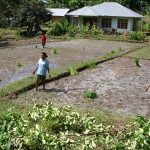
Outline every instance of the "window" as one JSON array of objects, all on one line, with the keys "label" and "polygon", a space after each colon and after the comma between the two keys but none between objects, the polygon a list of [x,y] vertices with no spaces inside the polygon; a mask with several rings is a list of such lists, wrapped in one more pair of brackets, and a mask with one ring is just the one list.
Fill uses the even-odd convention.
[{"label": "window", "polygon": [[118,19],[118,28],[125,29],[127,29],[128,24],[128,20],[126,19]]},{"label": "window", "polygon": [[111,25],[112,19],[107,18],[103,18],[102,21],[102,27],[105,28],[111,28]]}]

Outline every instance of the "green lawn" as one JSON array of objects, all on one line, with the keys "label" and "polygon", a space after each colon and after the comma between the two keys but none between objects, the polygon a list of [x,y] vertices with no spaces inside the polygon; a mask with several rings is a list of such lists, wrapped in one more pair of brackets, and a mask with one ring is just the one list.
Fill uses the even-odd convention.
[{"label": "green lawn", "polygon": [[0,28],[0,42],[2,40],[11,39],[15,39],[17,37],[16,30],[15,29],[11,29],[7,28],[8,29],[2,28]]},{"label": "green lawn", "polygon": [[125,56],[136,58],[146,59],[150,59],[150,45],[148,46],[147,46],[143,48],[141,48],[126,55]]}]

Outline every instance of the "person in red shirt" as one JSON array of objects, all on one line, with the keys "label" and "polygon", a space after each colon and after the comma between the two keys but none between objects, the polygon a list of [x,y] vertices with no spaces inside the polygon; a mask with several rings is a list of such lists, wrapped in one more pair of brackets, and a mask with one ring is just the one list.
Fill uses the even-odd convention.
[{"label": "person in red shirt", "polygon": [[40,34],[41,41],[42,39],[42,45],[44,49],[46,42],[46,37],[44,31],[41,36]]}]

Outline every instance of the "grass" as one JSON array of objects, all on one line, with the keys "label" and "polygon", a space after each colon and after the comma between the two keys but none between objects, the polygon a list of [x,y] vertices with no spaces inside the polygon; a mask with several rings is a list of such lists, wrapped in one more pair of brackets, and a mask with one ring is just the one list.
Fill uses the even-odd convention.
[{"label": "grass", "polygon": [[[72,108],[83,116],[86,114],[90,114],[88,115],[95,117],[97,121],[98,124],[102,123],[108,125],[113,124],[117,124],[118,122],[122,124],[122,125],[133,121],[133,117],[132,119],[131,116],[126,115],[119,113],[115,113],[110,111],[103,108],[102,109],[98,109],[94,107],[95,108],[89,108],[91,109],[84,107],[75,107],[75,106]],[[17,102],[10,100],[12,99],[0,98],[0,119],[2,118],[7,111],[8,109],[13,108],[16,114],[17,113],[27,115],[28,115],[29,112],[33,111],[33,105],[34,105],[30,97],[26,103]],[[41,100],[41,102],[37,102],[37,104],[41,104],[45,103],[46,100]],[[60,106],[60,102],[57,106],[58,107]],[[37,96],[36,98],[38,98]]]},{"label": "grass", "polygon": [[12,39],[16,39],[17,38],[16,31],[15,29],[5,28],[0,28],[0,42],[1,40]]},{"label": "grass", "polygon": [[123,49],[120,47],[118,50],[119,53],[123,52]]},{"label": "grass", "polygon": [[126,56],[125,54],[125,56],[133,58],[147,59],[150,59],[150,46],[146,46],[146,47],[141,48],[137,50],[127,54]]},{"label": "grass", "polygon": [[140,67],[140,63],[139,65],[140,59],[138,58],[134,58],[134,59],[136,66]]},{"label": "grass", "polygon": [[79,107],[78,108],[74,108],[75,110],[76,111],[80,113],[81,115],[88,114],[91,116],[94,116],[96,118],[97,122],[97,123],[101,124],[102,123],[107,125],[116,124],[119,122],[123,124],[125,124],[133,121],[133,118],[131,116],[125,115],[122,113],[112,112],[103,108],[102,109],[92,108],[88,109],[90,108],[81,107],[83,108]]},{"label": "grass", "polygon": [[19,68],[24,66],[25,65],[19,62],[17,62],[16,64],[17,68],[18,66]]},{"label": "grass", "polygon": [[87,65],[87,68],[91,69],[96,67],[96,65],[95,61],[94,61],[90,60],[92,61],[87,62],[86,67]]},{"label": "grass", "polygon": [[58,54],[58,49],[57,48],[53,48],[51,49],[52,53],[53,54]]},{"label": "grass", "polygon": [[24,104],[24,105],[14,102],[11,100],[5,98],[5,99],[0,98],[0,118],[3,117],[4,113],[5,114],[8,109],[13,108],[15,109],[16,113],[22,113],[26,115],[31,109],[33,105],[34,104]]},{"label": "grass", "polygon": [[83,97],[92,99],[96,99],[98,96],[96,92],[96,90],[90,90],[92,91],[88,91],[84,93],[83,92]]},{"label": "grass", "polygon": [[68,67],[69,73],[72,77],[73,76],[78,74],[77,70],[72,66],[70,66]]}]

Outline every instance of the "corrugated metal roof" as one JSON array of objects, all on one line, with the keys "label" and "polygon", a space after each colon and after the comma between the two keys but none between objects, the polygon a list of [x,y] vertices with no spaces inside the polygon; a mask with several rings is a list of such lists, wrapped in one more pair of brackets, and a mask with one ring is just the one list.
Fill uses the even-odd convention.
[{"label": "corrugated metal roof", "polygon": [[48,8],[46,9],[52,12],[52,16],[64,16],[68,13],[70,9],[66,9],[56,8]]},{"label": "corrugated metal roof", "polygon": [[143,16],[125,7],[118,3],[114,2],[104,2],[104,3],[90,7],[84,7],[75,11],[69,13],[66,15],[77,16],[114,16],[125,17],[142,18]]},{"label": "corrugated metal roof", "polygon": [[67,14],[67,15],[76,16],[97,16],[97,14],[98,12],[91,7],[90,6],[86,6],[82,8]]}]

